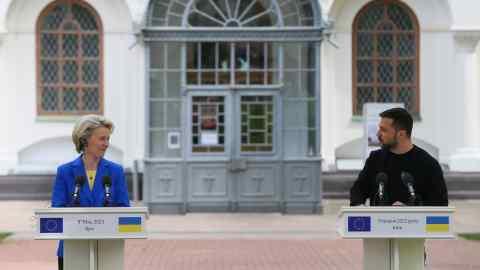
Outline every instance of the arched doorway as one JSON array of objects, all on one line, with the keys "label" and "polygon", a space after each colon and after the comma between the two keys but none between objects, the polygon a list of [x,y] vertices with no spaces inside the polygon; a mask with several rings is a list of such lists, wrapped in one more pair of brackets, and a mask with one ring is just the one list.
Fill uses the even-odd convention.
[{"label": "arched doorway", "polygon": [[155,0],[150,3],[147,27],[142,31],[148,46],[148,132],[144,197],[153,212],[226,211],[321,212],[319,128],[320,45],[324,27],[316,1],[234,0]]}]

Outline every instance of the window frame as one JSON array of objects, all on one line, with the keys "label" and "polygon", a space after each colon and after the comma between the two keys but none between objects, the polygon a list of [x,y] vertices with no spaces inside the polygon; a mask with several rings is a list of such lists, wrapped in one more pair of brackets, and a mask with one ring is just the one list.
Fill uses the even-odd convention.
[{"label": "window frame", "polygon": [[[103,34],[104,34],[102,21],[97,11],[87,2],[80,0],[57,0],[50,3],[42,10],[37,18],[35,30],[36,60],[36,98],[37,116],[79,116],[89,114],[93,114],[104,115],[104,40]],[[98,36],[98,94],[98,111],[91,111],[79,110],[70,112],[65,110],[60,106],[64,102],[60,100],[64,97],[59,95],[59,110],[55,111],[47,111],[42,109],[42,88],[43,86],[41,78],[41,58],[42,46],[41,42],[42,24],[46,18],[54,8],[61,4],[66,4],[69,6],[76,4],[86,9],[94,18],[98,28],[95,32]],[[81,78],[81,67],[79,67],[77,72],[78,76],[78,82],[74,84],[68,85],[74,88],[87,88]],[[59,70],[59,79],[57,83],[55,83],[55,87],[64,87],[65,84],[61,76],[60,67]],[[60,64],[66,61],[64,57],[59,55],[55,57],[55,61],[58,61]],[[59,32],[59,38],[62,39],[68,33],[57,30],[54,30]],[[81,35],[88,32],[81,29],[74,32],[77,35]],[[75,56],[77,62],[78,61],[83,62],[84,56]],[[76,104],[81,104],[80,99],[83,97],[79,96]],[[58,47],[61,52],[61,45],[59,42]],[[79,40],[79,50],[81,50],[81,45]],[[77,90],[79,92],[84,92],[84,90]]]},{"label": "window frame", "polygon": [[[363,116],[363,111],[357,112],[358,81],[357,72],[357,68],[358,56],[357,52],[358,46],[358,28],[359,20],[363,14],[369,10],[373,6],[380,3],[385,7],[392,3],[397,5],[403,9],[408,14],[414,29],[413,28],[415,39],[415,50],[414,63],[415,73],[413,77],[415,81],[413,84],[415,88],[414,93],[415,93],[413,111],[409,111],[415,119],[420,119],[420,53],[420,27],[418,18],[412,9],[404,3],[397,0],[373,0],[363,6],[356,14],[352,26],[352,116]],[[387,86],[392,87],[394,92],[398,92],[398,88],[402,87],[402,85],[394,80],[397,78],[396,72],[399,65],[399,56],[395,54],[389,57],[387,61],[393,64],[392,79],[392,83]],[[376,74],[376,70],[379,62],[378,50],[374,46],[372,60],[373,62],[373,73]],[[374,102],[378,102],[375,97],[377,96],[378,89],[381,85],[375,75],[371,84],[374,90]],[[403,32],[404,31],[398,31],[394,30],[389,31],[394,37]],[[398,40],[393,42],[393,49],[397,48]],[[378,32],[374,34],[375,39],[379,34]],[[394,103],[399,102],[398,100],[393,100]]]}]

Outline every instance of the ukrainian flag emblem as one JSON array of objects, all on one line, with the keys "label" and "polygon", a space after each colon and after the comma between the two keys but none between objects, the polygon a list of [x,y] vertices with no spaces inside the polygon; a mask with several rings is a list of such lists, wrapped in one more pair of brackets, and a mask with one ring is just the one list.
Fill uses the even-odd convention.
[{"label": "ukrainian flag emblem", "polygon": [[426,231],[429,232],[448,232],[449,230],[449,217],[447,216],[427,216],[426,219]]},{"label": "ukrainian flag emblem", "polygon": [[142,228],[141,217],[119,217],[118,224],[118,231],[121,233],[133,233],[142,232]]}]

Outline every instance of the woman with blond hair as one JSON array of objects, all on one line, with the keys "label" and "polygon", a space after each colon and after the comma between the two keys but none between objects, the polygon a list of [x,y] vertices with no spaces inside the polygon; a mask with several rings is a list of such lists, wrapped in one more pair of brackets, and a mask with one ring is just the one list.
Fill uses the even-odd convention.
[{"label": "woman with blond hair", "polygon": [[[123,168],[119,165],[103,158],[104,155],[109,146],[110,135],[112,134],[114,127],[113,123],[109,120],[102,116],[94,115],[87,115],[80,118],[75,125],[72,134],[72,139],[75,146],[76,150],[80,155],[74,160],[58,167],[51,200],[52,207],[89,207],[120,206],[125,207],[129,206],[128,193]],[[59,269],[63,270],[63,241],[60,241],[57,252]]]}]

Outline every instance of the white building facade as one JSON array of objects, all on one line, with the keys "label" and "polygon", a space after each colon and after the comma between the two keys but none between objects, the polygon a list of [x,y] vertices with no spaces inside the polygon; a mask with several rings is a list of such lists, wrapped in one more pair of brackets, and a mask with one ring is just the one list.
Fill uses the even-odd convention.
[{"label": "white building facade", "polygon": [[[480,171],[480,87],[478,79],[480,20],[476,14],[480,2],[465,0],[322,0],[258,1],[174,0],[0,0],[0,121],[4,130],[0,134],[0,174],[54,173],[57,165],[76,157],[70,137],[74,121],[82,114],[99,113],[113,120],[116,126],[108,154],[109,158],[131,169],[135,160],[141,161],[147,177],[157,175],[156,170],[181,174],[158,179],[194,177],[178,185],[178,189],[194,186],[197,164],[212,162],[206,167],[223,168],[220,172],[206,169],[197,173],[228,179],[237,177],[250,168],[261,168],[250,176],[258,180],[258,173],[272,179],[271,193],[286,197],[288,182],[276,183],[273,179],[299,171],[292,179],[302,179],[300,171],[306,171],[310,188],[317,188],[320,171],[336,171],[343,160],[360,160],[362,155],[359,145],[363,136],[362,104],[366,102],[403,102],[415,117],[414,136],[416,141],[439,157],[440,162],[452,170]],[[227,182],[219,186],[215,201],[232,201],[227,193],[243,189]],[[243,106],[259,109],[241,118]],[[312,205],[322,197],[311,193],[306,200]],[[212,182],[204,181],[206,186],[212,188]],[[201,195],[194,192],[184,197]],[[195,119],[196,110],[203,110]]]}]

